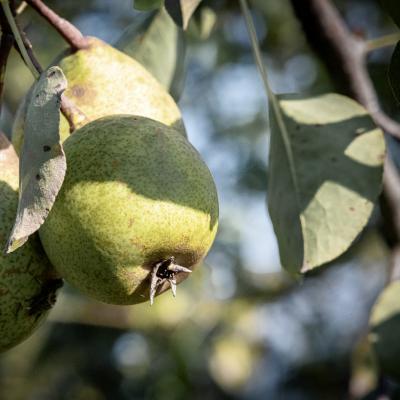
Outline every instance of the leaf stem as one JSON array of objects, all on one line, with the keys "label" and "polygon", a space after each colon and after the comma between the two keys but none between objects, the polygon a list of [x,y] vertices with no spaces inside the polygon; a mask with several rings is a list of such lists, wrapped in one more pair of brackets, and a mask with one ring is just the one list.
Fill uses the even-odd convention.
[{"label": "leaf stem", "polygon": [[19,30],[17,26],[11,11],[8,0],[0,0],[5,16],[13,34],[15,40],[17,44],[22,57],[24,61],[30,70],[35,79],[39,78],[40,74],[32,63],[31,59],[28,54],[24,44]]},{"label": "leaf stem", "polygon": [[269,83],[267,71],[263,61],[257,36],[253,21],[248,7],[247,0],[239,0],[246,24],[250,39],[255,60],[261,76],[267,96],[269,99],[272,106],[277,123],[282,134],[282,138],[284,143],[288,159],[290,170],[294,185],[298,204],[300,204],[298,196],[299,190],[299,186],[297,180],[295,164],[289,136],[283,117],[278,98],[273,91]]},{"label": "leaf stem", "polygon": [[366,41],[366,52],[371,52],[378,49],[395,45],[396,43],[400,41],[400,32],[397,32],[390,34],[380,37],[372,39]]},{"label": "leaf stem", "polygon": [[89,40],[71,23],[67,20],[61,17],[40,0],[26,0],[26,4],[27,3],[44,18],[54,27],[70,46],[74,50],[86,49],[89,45]]}]

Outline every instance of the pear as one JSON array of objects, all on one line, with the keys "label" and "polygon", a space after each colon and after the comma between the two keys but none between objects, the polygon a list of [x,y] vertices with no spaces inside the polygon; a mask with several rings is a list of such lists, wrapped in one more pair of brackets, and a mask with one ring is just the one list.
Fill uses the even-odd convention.
[{"label": "pear", "polygon": [[[34,235],[25,245],[9,255],[0,255],[0,352],[8,349],[20,343],[32,334],[44,320],[55,300],[55,292],[62,284],[62,280],[58,278],[43,250],[38,237]],[[18,201],[18,158],[13,148],[4,135],[0,134],[0,246],[4,247],[15,217]]]},{"label": "pear", "polygon": [[[71,54],[67,52],[60,56],[60,61],[54,63],[61,67],[68,81],[68,87],[65,94],[82,112],[86,117],[88,122],[104,116],[116,114],[133,114],[150,118],[176,128],[186,135],[180,112],[174,100],[162,86],[141,64],[122,52],[94,37],[89,37],[90,46],[85,49],[79,50]],[[24,127],[24,120],[30,92],[25,96],[17,112],[13,127],[12,141],[18,154],[22,147]],[[61,114],[60,125],[60,137],[63,142],[70,134],[70,127],[65,117]]]},{"label": "pear", "polygon": [[210,172],[198,153],[180,132],[161,123],[144,117],[125,115],[114,115],[93,121],[79,129],[63,143],[68,166],[64,182],[52,209],[39,232],[46,253],[57,270],[69,283],[95,299],[112,304],[131,304],[147,301],[149,294],[160,293],[187,277],[189,272],[205,257],[215,237],[218,223],[218,201],[215,185]]}]

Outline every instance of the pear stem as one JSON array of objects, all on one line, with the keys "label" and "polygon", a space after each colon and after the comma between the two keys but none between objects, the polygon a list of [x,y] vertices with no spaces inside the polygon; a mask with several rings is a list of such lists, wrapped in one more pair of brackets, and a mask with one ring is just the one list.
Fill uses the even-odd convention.
[{"label": "pear stem", "polygon": [[67,20],[61,17],[40,0],[25,0],[28,5],[29,5],[51,24],[59,33],[61,35],[74,51],[87,48],[89,47],[89,40],[71,23]]}]

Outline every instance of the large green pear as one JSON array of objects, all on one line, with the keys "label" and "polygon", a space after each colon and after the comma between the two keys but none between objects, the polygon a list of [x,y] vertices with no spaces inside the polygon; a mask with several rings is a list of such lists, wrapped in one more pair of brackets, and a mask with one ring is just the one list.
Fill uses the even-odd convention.
[{"label": "large green pear", "polygon": [[[126,115],[115,115],[96,120],[79,129],[63,143],[68,165],[64,182],[52,209],[39,232],[45,250],[56,269],[69,283],[97,300],[115,304],[134,304],[148,299],[151,273],[156,264],[174,257],[178,265],[191,269],[203,259],[214,240],[218,223],[218,200],[215,186],[211,173],[193,146],[176,130],[151,119]],[[187,273],[180,272],[176,277],[178,282],[186,277]],[[168,288],[170,284],[166,282],[160,288],[160,292]]]},{"label": "large green pear", "polygon": [[[104,116],[116,114],[133,114],[150,118],[176,128],[186,135],[180,112],[174,100],[162,86],[141,64],[122,52],[96,38],[89,38],[90,46],[85,49],[79,50],[73,53],[67,52],[61,56],[59,61],[55,63],[61,67],[68,81],[68,87],[64,94],[86,115],[88,122]],[[13,144],[18,154],[22,148],[24,125],[24,120],[29,96],[29,92],[21,103],[17,112],[13,128],[12,139]],[[69,124],[62,114],[60,120],[60,135],[63,142],[70,134]]]},{"label": "large green pear", "polygon": [[[43,250],[38,237],[33,236],[23,247],[8,255],[0,255],[0,352],[8,349],[18,344],[27,338],[44,320],[55,299],[55,292],[63,282],[57,278]],[[4,135],[0,134],[0,247],[4,248],[15,218],[18,201],[18,158],[13,148]]]}]

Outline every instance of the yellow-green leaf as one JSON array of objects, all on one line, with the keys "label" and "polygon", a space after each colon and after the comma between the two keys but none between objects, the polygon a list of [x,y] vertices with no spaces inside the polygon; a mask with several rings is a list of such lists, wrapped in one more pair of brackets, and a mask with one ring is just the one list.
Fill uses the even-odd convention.
[{"label": "yellow-green leaf", "polygon": [[268,207],[278,241],[281,263],[288,270],[295,273],[308,271],[334,259],[345,252],[367,223],[381,189],[385,146],[383,134],[375,125],[365,109],[353,100],[337,94],[326,94],[313,97],[304,97],[297,95],[288,95],[278,96],[281,119],[271,111],[271,136],[268,185]]}]

